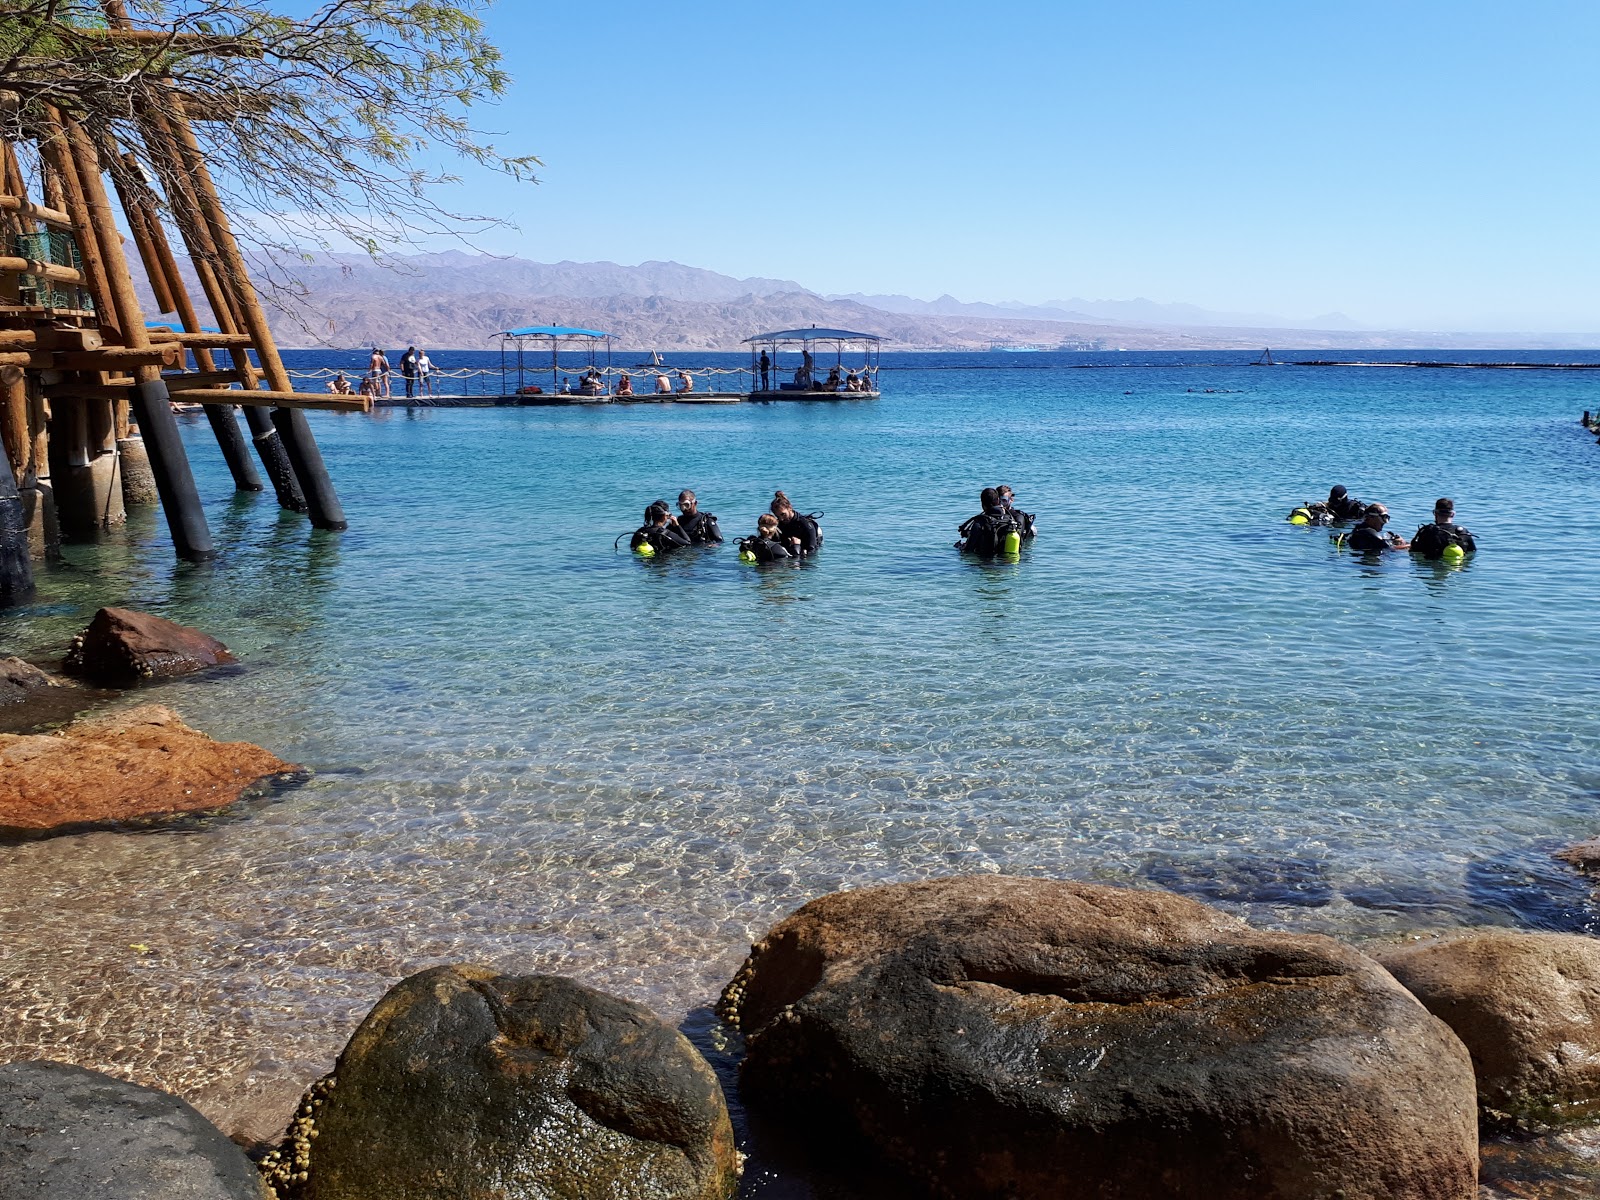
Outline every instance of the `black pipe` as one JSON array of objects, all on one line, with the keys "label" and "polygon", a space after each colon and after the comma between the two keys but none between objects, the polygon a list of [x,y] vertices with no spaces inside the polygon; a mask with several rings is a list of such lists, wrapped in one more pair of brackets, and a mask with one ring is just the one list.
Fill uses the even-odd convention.
[{"label": "black pipe", "polygon": [[273,487],[280,506],[290,511],[303,513],[308,511],[308,506],[281,438],[266,410],[257,406],[245,406],[246,418],[251,430],[255,447]]},{"label": "black pipe", "polygon": [[34,593],[27,523],[24,506],[16,485],[12,469],[3,448],[0,448],[0,609],[26,603]]},{"label": "black pipe", "polygon": [[303,488],[313,526],[320,529],[341,530],[349,527],[303,410],[276,408],[271,411],[271,421],[279,432],[295,473]]},{"label": "black pipe", "polygon": [[141,433],[177,555],[187,561],[203,561],[214,557],[215,550],[189,463],[184,451],[166,383],[160,379],[139,383],[131,392],[132,408]]},{"label": "black pipe", "polygon": [[264,489],[261,480],[249,458],[249,450],[234,414],[233,406],[206,404],[203,408],[239,492],[260,492]]}]

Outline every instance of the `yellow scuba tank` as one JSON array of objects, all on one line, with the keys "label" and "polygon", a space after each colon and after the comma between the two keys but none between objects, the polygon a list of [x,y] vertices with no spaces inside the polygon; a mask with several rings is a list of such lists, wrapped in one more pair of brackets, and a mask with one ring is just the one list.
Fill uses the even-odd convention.
[{"label": "yellow scuba tank", "polygon": [[755,554],[747,549],[740,549],[739,556],[740,561],[748,563],[753,563],[757,562]]},{"label": "yellow scuba tank", "polygon": [[653,546],[648,542],[642,542],[635,548],[635,552],[643,557],[654,557],[656,552]]},{"label": "yellow scuba tank", "polygon": [[1289,523],[1301,526],[1305,526],[1311,524],[1311,513],[1304,507],[1298,507],[1292,511],[1288,518]]},{"label": "yellow scuba tank", "polygon": [[1021,539],[1019,532],[1013,529],[1006,532],[1003,537],[1002,542],[1001,552],[1008,555],[1015,555],[1020,553]]},{"label": "yellow scuba tank", "polygon": [[1462,546],[1451,544],[1444,549],[1441,554],[1441,561],[1452,564],[1460,564],[1466,556]]}]

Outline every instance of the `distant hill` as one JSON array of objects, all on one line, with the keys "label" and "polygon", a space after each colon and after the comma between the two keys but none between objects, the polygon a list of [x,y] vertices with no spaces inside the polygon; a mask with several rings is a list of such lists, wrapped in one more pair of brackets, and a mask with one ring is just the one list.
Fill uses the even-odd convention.
[{"label": "distant hill", "polygon": [[[742,339],[767,330],[815,325],[849,328],[879,334],[895,349],[971,350],[998,343],[1139,350],[1252,348],[1270,345],[1312,350],[1408,347],[1553,347],[1597,344],[1597,338],[1359,330],[1334,313],[1311,328],[1289,328],[1270,318],[1237,314],[1234,325],[1198,323],[1231,316],[1184,305],[1073,300],[1039,306],[962,302],[948,296],[929,302],[901,296],[823,296],[789,280],[731,277],[669,261],[628,266],[608,262],[543,264],[521,259],[448,251],[404,256],[384,268],[359,255],[322,255],[277,272],[292,275],[302,294],[297,301],[286,288],[268,309],[273,331],[284,348],[422,345],[434,349],[489,349],[495,331],[530,324],[563,324],[605,329],[614,335],[619,349],[741,349]],[[192,296],[202,295],[184,261]],[[156,312],[147,287],[141,302]]]}]

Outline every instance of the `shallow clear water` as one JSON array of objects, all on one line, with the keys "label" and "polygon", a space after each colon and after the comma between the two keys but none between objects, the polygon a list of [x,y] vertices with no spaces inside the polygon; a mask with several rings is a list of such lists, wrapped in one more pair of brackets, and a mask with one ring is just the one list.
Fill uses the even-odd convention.
[{"label": "shallow clear water", "polygon": [[[446,959],[573,974],[677,1018],[712,999],[755,936],[805,899],[844,886],[959,871],[1007,871],[1177,887],[1262,923],[1364,938],[1476,922],[1591,928],[1589,893],[1546,862],[1551,846],[1598,832],[1600,667],[1593,622],[1600,589],[1600,450],[1575,419],[1600,403],[1600,378],[1587,373],[1251,368],[1248,355],[1207,354],[1208,367],[1161,355],[1121,356],[1150,366],[1070,369],[1117,356],[888,356],[881,401],[829,404],[409,411],[311,418],[353,525],[345,535],[317,534],[264,497],[234,499],[203,422],[185,428],[223,558],[202,569],[174,564],[157,514],[43,574],[38,604],[0,618],[0,647],[47,659],[105,602],[152,610],[218,635],[241,655],[242,674],[147,689],[214,736],[256,741],[317,772],[309,785],[174,833],[95,833],[0,848],[0,1036],[8,1051],[70,1056],[183,1090],[219,1112],[251,1088],[314,1078],[377,996],[400,975]],[[824,516],[825,550],[800,568],[751,569],[729,547],[647,562],[611,549],[649,501],[693,486],[729,533],[747,533],[776,486]],[[1371,565],[1283,517],[1336,482],[1387,504],[1407,535],[1441,494],[1454,496],[1482,551],[1460,570],[1395,558]],[[1015,565],[965,562],[949,546],[984,484],[1010,482],[1042,531]]]}]

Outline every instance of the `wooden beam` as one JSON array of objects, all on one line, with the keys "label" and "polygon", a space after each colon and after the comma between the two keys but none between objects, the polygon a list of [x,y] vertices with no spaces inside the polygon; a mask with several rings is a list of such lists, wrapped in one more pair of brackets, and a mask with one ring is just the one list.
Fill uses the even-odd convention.
[{"label": "wooden beam", "polygon": [[159,329],[152,329],[148,331],[150,340],[155,343],[172,343],[191,348],[247,348],[252,344],[249,334],[175,331]]},{"label": "wooden beam", "polygon": [[14,256],[0,256],[0,273],[15,275],[31,275],[51,281],[81,286],[85,283],[83,274],[78,270],[57,264]]},{"label": "wooden beam", "polygon": [[369,412],[371,407],[370,397],[260,390],[247,391],[240,389],[196,389],[180,392],[183,402],[216,403],[291,409],[316,409],[349,412]]},{"label": "wooden beam", "polygon": [[70,216],[65,212],[35,204],[15,195],[0,194],[0,210],[16,213],[24,217],[61,229],[70,231],[73,227]]},{"label": "wooden beam", "polygon": [[238,372],[231,370],[214,370],[187,372],[176,374],[168,374],[164,376],[170,392],[175,393],[198,389],[209,389],[243,382]]}]

